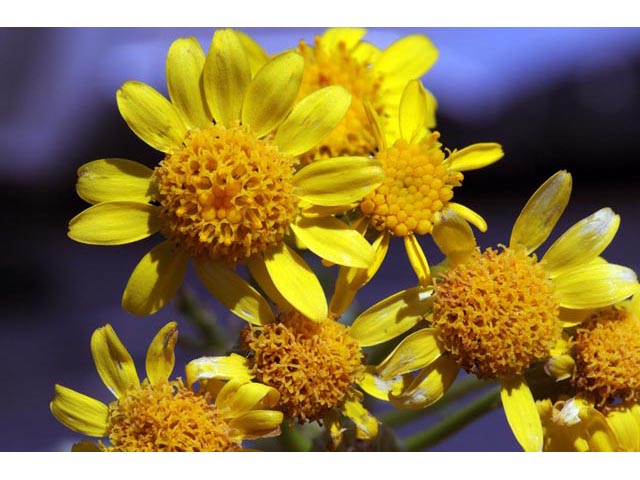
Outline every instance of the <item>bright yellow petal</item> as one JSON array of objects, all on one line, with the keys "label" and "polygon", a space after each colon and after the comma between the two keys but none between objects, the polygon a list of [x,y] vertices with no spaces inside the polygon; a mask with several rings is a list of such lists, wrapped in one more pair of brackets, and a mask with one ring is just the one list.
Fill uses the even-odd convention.
[{"label": "bright yellow petal", "polygon": [[336,85],[323,88],[312,93],[301,100],[296,104],[290,114],[278,128],[274,141],[285,154],[296,156],[306,152],[317,145],[325,136],[339,124],[349,108],[351,103],[351,94],[344,88]]},{"label": "bright yellow petal", "polygon": [[342,407],[342,412],[345,416],[353,421],[356,427],[356,438],[366,440],[374,439],[377,435],[378,431],[378,420],[367,411],[363,406],[361,402],[355,395],[352,395],[347,397]]},{"label": "bright yellow petal", "polygon": [[247,34],[239,30],[235,30],[236,35],[240,41],[247,55],[251,71],[253,76],[269,59],[269,56],[262,47]]},{"label": "bright yellow petal", "polygon": [[265,254],[265,266],[276,288],[293,307],[309,319],[316,321],[324,321],[327,317],[328,310],[324,291],[316,275],[306,263],[302,257],[285,244],[283,243],[277,247],[272,249]]},{"label": "bright yellow petal", "polygon": [[224,305],[241,318],[253,324],[262,325],[275,322],[275,316],[268,303],[260,293],[245,280],[231,270],[228,266],[212,261],[195,261],[196,273],[208,290]]},{"label": "bright yellow petal", "polygon": [[166,70],[168,90],[171,101],[176,107],[185,125],[190,128],[202,128],[212,124],[212,118],[207,106],[203,88],[203,70],[206,56],[196,38],[178,38],[172,44],[167,55]]},{"label": "bright yellow petal", "polygon": [[177,109],[161,94],[151,87],[141,82],[128,81],[117,91],[117,102],[120,113],[133,132],[142,140],[150,146],[162,152],[167,153],[181,146],[187,132],[187,128],[181,119]]},{"label": "bright yellow petal", "polygon": [[389,400],[394,407],[402,409],[419,409],[427,407],[433,404],[442,398],[456,378],[460,369],[456,362],[449,355],[443,355],[421,371],[407,388],[399,394],[389,393]]},{"label": "bright yellow petal", "polygon": [[371,366],[367,366],[366,370],[357,381],[358,386],[365,392],[373,397],[387,402],[389,393],[397,395],[411,383],[412,379],[411,375],[404,375],[388,379],[384,379],[375,371],[375,367]]},{"label": "bright yellow petal", "polygon": [[[366,100],[363,102],[364,108],[369,124],[369,126],[373,132],[375,140],[375,146],[380,151],[387,151],[387,136],[383,130],[382,121],[370,101]],[[392,143],[397,139],[391,135],[388,143]]]},{"label": "bright yellow petal", "polygon": [[244,439],[250,440],[253,439],[274,437],[280,435],[280,426],[283,421],[284,417],[282,412],[271,410],[254,410],[243,414],[233,419],[228,423],[231,430],[231,435]]},{"label": "bright yellow petal", "polygon": [[360,41],[351,52],[352,57],[356,60],[364,64],[369,65],[375,64],[382,53],[380,49],[374,45],[368,42],[364,41]]},{"label": "bright yellow petal", "polygon": [[437,339],[437,334],[435,329],[431,328],[423,328],[405,337],[387,357],[378,365],[376,369],[379,375],[384,379],[389,379],[427,367],[442,355],[443,351]]},{"label": "bright yellow petal", "polygon": [[150,195],[152,170],[138,162],[117,158],[107,158],[93,161],[83,165],[77,170],[78,180],[76,186],[76,190],[79,196],[87,202],[93,204],[118,200],[129,201],[140,203],[149,203],[152,199]]},{"label": "bright yellow petal", "polygon": [[266,385],[245,380],[236,379],[232,379],[222,388],[217,397],[215,403],[221,417],[227,419],[235,418],[251,410],[265,406],[272,406],[276,405],[279,399],[280,395],[277,390]]},{"label": "bright yellow petal", "polygon": [[562,307],[573,309],[584,309],[604,307],[615,304],[631,296],[640,291],[640,285],[634,271],[624,266],[606,263],[591,263],[567,270],[563,270],[561,274],[553,280],[555,291],[555,295]]},{"label": "bright yellow petal", "polygon": [[410,329],[431,312],[433,301],[432,294],[434,290],[430,287],[417,286],[397,293],[377,303],[358,316],[353,323],[349,331],[350,335],[358,340],[363,347],[379,344],[396,337]]},{"label": "bright yellow petal", "polygon": [[620,217],[609,208],[604,208],[577,223],[565,232],[547,251],[543,257],[545,263],[544,268],[549,272],[551,277],[555,277],[563,270],[587,263],[601,254],[614,238],[620,223]]},{"label": "bright yellow petal", "polygon": [[130,243],[149,237],[161,229],[158,207],[149,204],[129,201],[114,201],[100,203],[88,208],[70,220],[68,235],[71,239],[81,243],[96,245],[118,245]]},{"label": "bright yellow petal", "polygon": [[488,227],[486,221],[478,214],[474,211],[467,207],[458,203],[453,202],[449,202],[447,207],[453,210],[457,213],[468,222],[473,225],[481,232],[486,232]]},{"label": "bright yellow petal", "polygon": [[543,439],[542,424],[531,392],[524,378],[517,376],[511,379],[502,381],[501,390],[501,398],[506,417],[514,435],[521,446],[526,452],[538,451],[542,451]]},{"label": "bright yellow petal", "polygon": [[595,313],[595,309],[569,309],[561,307],[559,310],[558,318],[562,323],[562,328],[570,328],[575,326],[581,323],[594,313]]},{"label": "bright yellow petal", "polygon": [[405,249],[409,260],[418,279],[420,285],[425,286],[429,285],[431,281],[430,269],[427,260],[416,236],[411,233],[404,238]]},{"label": "bright yellow petal", "polygon": [[384,173],[379,162],[366,157],[338,157],[316,161],[306,166],[296,173],[293,178],[294,192],[300,198],[312,204],[328,206],[339,205],[345,205],[360,200],[379,185],[384,177]]},{"label": "bright yellow petal", "polygon": [[231,126],[235,120],[241,120],[241,109],[247,88],[251,80],[251,69],[248,56],[245,52],[242,42],[233,30],[226,29],[224,30],[217,30],[214,34],[204,66],[204,90],[209,109],[217,123],[226,126]]},{"label": "bright yellow petal", "polygon": [[156,334],[148,349],[146,357],[146,367],[147,377],[152,386],[168,381],[175,364],[175,357],[174,350],[178,337],[177,322],[169,322]]},{"label": "bright yellow petal", "polygon": [[435,242],[444,255],[454,264],[461,263],[476,249],[476,243],[475,238],[471,229],[465,218],[452,209],[445,209],[439,221],[435,224],[432,232],[432,236]]},{"label": "bright yellow petal", "polygon": [[227,380],[233,379],[246,380],[253,378],[251,371],[251,362],[243,356],[233,353],[228,356],[216,357],[203,357],[190,361],[185,368],[187,382],[190,386],[197,382],[204,380],[214,379]]},{"label": "bright yellow petal", "polygon": [[375,261],[375,251],[365,238],[342,221],[334,217],[312,218],[302,218],[290,225],[293,232],[304,244],[310,250],[321,258],[336,264],[360,268],[367,268]]},{"label": "bright yellow petal", "polygon": [[106,387],[113,393],[116,398],[120,398],[131,387],[138,387],[140,384],[135,365],[131,356],[119,339],[110,324],[108,324],[95,330],[91,338],[91,352],[99,375]]},{"label": "bright yellow petal", "polygon": [[613,432],[619,445],[627,451],[636,452],[640,452],[640,408],[637,404],[632,407],[622,405],[615,408],[606,415],[606,421]]},{"label": "bright yellow petal", "polygon": [[366,28],[335,27],[333,28],[329,28],[321,35],[321,45],[324,50],[330,52],[336,50],[341,43],[344,44],[345,49],[348,51],[355,47],[366,33]]},{"label": "bright yellow petal", "polygon": [[384,83],[385,87],[389,87],[406,84],[407,81],[418,78],[425,74],[432,66],[438,58],[438,50],[426,36],[422,35],[410,35],[395,42],[385,49],[375,64],[375,70],[381,72],[384,76]]},{"label": "bright yellow petal", "polygon": [[564,170],[556,173],[543,183],[530,198],[518,217],[513,227],[509,246],[513,248],[523,246],[528,254],[535,251],[548,237],[568,203],[572,187],[572,176]]},{"label": "bright yellow petal", "polygon": [[425,128],[429,114],[427,94],[422,84],[419,80],[412,80],[405,87],[401,98],[399,110],[399,125],[402,138],[409,142],[411,142],[421,130]]},{"label": "bright yellow petal", "polygon": [[107,426],[108,408],[104,403],[65,387],[55,384],[55,395],[50,404],[50,408],[53,415],[68,428],[74,431],[95,437],[104,437],[107,433]]},{"label": "bright yellow petal", "polygon": [[260,288],[277,307],[281,311],[291,311],[295,309],[284,297],[277,289],[266,268],[264,258],[260,255],[254,255],[248,259],[247,264],[251,275]]},{"label": "bright yellow petal", "polygon": [[165,241],[156,246],[141,259],[130,277],[122,297],[122,308],[135,315],[142,316],[151,315],[165,306],[174,296],[180,286],[185,276],[189,258],[185,252],[170,241]]},{"label": "bright yellow petal", "polygon": [[247,88],[242,109],[242,124],[250,126],[252,131],[260,138],[268,134],[281,124],[290,111],[297,97],[301,82],[304,69],[304,60],[302,56],[294,52],[286,52],[275,57],[263,66],[257,73]]},{"label": "bright yellow petal", "polygon": [[474,170],[483,168],[496,162],[501,159],[504,155],[501,144],[496,143],[477,143],[454,152],[448,157],[449,169],[461,172]]}]

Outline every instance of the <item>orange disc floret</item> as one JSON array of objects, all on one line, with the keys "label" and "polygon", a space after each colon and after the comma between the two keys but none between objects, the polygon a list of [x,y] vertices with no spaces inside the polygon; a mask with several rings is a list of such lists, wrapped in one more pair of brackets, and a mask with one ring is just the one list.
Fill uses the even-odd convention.
[{"label": "orange disc floret", "polygon": [[548,357],[560,331],[558,320],[559,306],[553,295],[553,286],[546,273],[534,256],[528,256],[524,251],[503,247],[501,251],[489,248],[481,254],[478,248],[464,264],[457,265],[447,272],[436,287],[433,322],[444,348],[467,372],[476,374],[480,378],[497,379],[523,373],[531,365]]},{"label": "orange disc floret", "polygon": [[208,396],[196,393],[184,386],[183,382],[179,380],[152,385],[146,381],[139,387],[135,387],[109,406],[108,421],[108,435],[111,446],[100,445],[103,450],[121,452],[143,452],[158,451],[165,452],[208,451],[215,452],[240,450],[238,443],[231,440],[229,426],[218,414],[217,408]]},{"label": "orange disc floret", "polygon": [[325,48],[320,37],[316,37],[314,47],[300,41],[299,52],[305,57],[305,67],[302,82],[298,96],[299,100],[321,88],[332,85],[344,86],[352,94],[352,102],[350,108],[341,122],[320,144],[303,156],[303,161],[308,162],[316,159],[348,155],[367,155],[373,152],[376,145],[374,135],[364,108],[364,100],[368,100],[379,115],[384,115],[380,92],[381,75],[370,68],[368,64],[356,58],[348,51],[344,42],[339,42],[332,51]]},{"label": "orange disc floret", "polygon": [[593,399],[598,408],[605,408],[616,400],[629,401],[640,401],[640,321],[634,314],[624,307],[609,307],[592,315],[576,329],[574,348],[576,365],[572,379],[574,387]]},{"label": "orange disc floret", "polygon": [[289,231],[289,226],[297,211],[297,199],[293,194],[292,180],[295,166],[295,159],[280,152],[275,144],[267,139],[259,139],[246,127],[239,125],[228,128],[218,124],[204,129],[191,131],[180,150],[169,153],[155,170],[154,179],[157,200],[160,204],[164,235],[182,247],[193,257],[219,258],[234,263],[279,243]]},{"label": "orange disc floret", "polygon": [[348,328],[341,323],[328,319],[323,322],[314,322],[296,312],[280,314],[277,322],[258,327],[254,326],[247,327],[243,332],[243,344],[252,355],[252,372],[258,381],[274,388],[280,392],[280,405],[286,417],[297,420],[301,423],[320,420],[327,411],[342,404],[347,393],[352,390],[357,376],[361,372],[363,356],[357,340],[348,335]]},{"label": "orange disc floret", "polygon": [[381,231],[386,231],[396,236],[406,236],[414,233],[422,235],[431,233],[436,216],[442,211],[453,197],[453,188],[461,185],[463,178],[462,173],[449,170],[445,162],[445,156],[438,141],[439,133],[435,132],[418,143],[409,143],[403,139],[398,139],[390,149],[376,153],[375,158],[381,162],[385,175],[382,185],[363,199],[360,207],[363,214],[370,217],[372,226]]}]

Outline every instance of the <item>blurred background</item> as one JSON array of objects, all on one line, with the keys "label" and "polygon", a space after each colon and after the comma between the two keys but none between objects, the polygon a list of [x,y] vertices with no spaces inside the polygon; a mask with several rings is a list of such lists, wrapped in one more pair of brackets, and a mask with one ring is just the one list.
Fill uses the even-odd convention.
[{"label": "blurred background", "polygon": [[[141,319],[125,313],[120,307],[121,294],[134,267],[157,239],[116,247],[85,246],[66,237],[67,222],[87,205],[75,195],[76,169],[82,164],[97,158],[125,157],[153,166],[162,158],[133,134],[118,113],[114,93],[127,80],[141,80],[166,94],[165,55],[174,38],[194,35],[207,50],[214,29],[142,28],[55,28],[37,29],[1,28],[0,33],[0,213],[3,222],[0,264],[1,351],[0,451],[64,451],[81,438],[58,423],[48,411],[56,382],[108,402],[111,398],[96,374],[88,345],[93,329],[110,322],[134,357],[142,374],[146,349],[155,332],[169,320],[177,319],[186,338],[195,333],[172,304],[153,317]],[[456,191],[456,200],[474,209],[487,219],[490,231],[476,236],[482,247],[508,242],[511,226],[528,197],[546,178],[561,168],[573,173],[574,191],[571,202],[551,237],[555,239],[567,227],[605,205],[623,216],[620,230],[604,257],[639,271],[640,257],[637,252],[640,217],[637,180],[640,143],[640,29],[615,28],[401,28],[370,29],[366,39],[383,48],[403,35],[418,32],[428,35],[440,51],[440,59],[422,80],[438,99],[438,126],[444,146],[459,149],[472,143],[494,141],[503,144],[506,158],[491,167],[466,174],[464,187]],[[500,408],[430,449],[444,451],[519,451]],[[391,256],[371,284],[357,297],[361,310],[390,294],[416,283],[401,242],[392,244]],[[300,39],[311,41],[322,29],[244,28],[272,54],[295,46]],[[236,328],[244,323],[228,315],[191,277],[187,292],[211,311],[223,327]],[[441,259],[429,237],[421,240],[431,264]],[[184,347],[178,351],[177,373],[194,352]]]}]

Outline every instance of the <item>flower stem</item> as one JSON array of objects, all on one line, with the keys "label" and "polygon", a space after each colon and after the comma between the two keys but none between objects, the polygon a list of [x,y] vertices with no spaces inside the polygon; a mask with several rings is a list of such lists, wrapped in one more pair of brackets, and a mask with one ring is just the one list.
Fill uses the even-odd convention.
[{"label": "flower stem", "polygon": [[296,452],[308,452],[311,448],[312,444],[311,440],[304,436],[295,425],[291,426],[287,425],[285,420],[281,428],[280,440],[284,447],[285,451]]},{"label": "flower stem", "polygon": [[427,429],[419,433],[409,437],[404,441],[405,447],[410,451],[416,451],[423,450],[438,443],[467,425],[476,419],[501,405],[500,392],[499,388],[494,388],[489,392],[448,414],[444,419]]}]

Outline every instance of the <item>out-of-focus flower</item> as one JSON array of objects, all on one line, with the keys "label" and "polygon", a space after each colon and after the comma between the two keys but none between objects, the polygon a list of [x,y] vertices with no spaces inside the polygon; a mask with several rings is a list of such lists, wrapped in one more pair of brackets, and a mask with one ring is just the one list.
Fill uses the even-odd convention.
[{"label": "out-of-focus flower", "polygon": [[[604,262],[599,256],[613,238],[619,226],[619,217],[606,207],[572,226],[550,247],[539,262],[533,253],[548,237],[568,202],[571,190],[571,176],[562,170],[547,180],[532,196],[520,214],[513,227],[509,246],[497,250],[490,248],[481,253],[467,222],[454,210],[448,211],[432,232],[435,240],[447,257],[447,268],[436,277],[432,309],[423,313],[431,316],[431,328],[421,329],[405,338],[391,355],[378,366],[378,374],[384,378],[420,369],[412,384],[398,395],[390,394],[390,401],[399,408],[422,408],[436,402],[452,384],[461,368],[481,379],[500,380],[502,403],[509,423],[518,442],[527,451],[542,450],[542,428],[532,394],[523,373],[529,368],[548,359],[560,336],[564,320],[575,320],[575,310],[599,308],[617,303],[639,291],[636,274],[629,268]],[[379,328],[384,329],[397,319],[379,321]],[[408,321],[407,330],[416,324]]]},{"label": "out-of-focus flower", "polygon": [[264,62],[258,47],[245,36],[230,30],[216,30],[207,56],[194,38],[178,39],[172,44],[167,57],[167,79],[170,101],[146,84],[127,81],[117,93],[119,110],[132,131],[152,147],[166,154],[155,170],[125,159],[100,159],[80,167],[77,194],[94,205],[73,218],[69,225],[69,237],[87,244],[112,245],[131,243],[161,232],[166,240],[154,248],[136,266],[123,295],[123,307],[138,316],[154,313],[171,299],[182,282],[190,258],[194,259],[200,277],[205,270],[217,279],[231,277],[241,290],[233,293],[210,277],[204,281],[224,304],[242,316],[235,299],[251,288],[230,270],[237,264],[249,262],[266,268],[279,291],[306,316],[315,319],[326,318],[327,308],[318,279],[301,257],[284,242],[288,235],[327,261],[364,269],[374,261],[374,249],[358,234],[334,216],[378,186],[383,174],[378,162],[364,157],[328,158],[296,171],[299,156],[315,146],[343,118],[352,98],[345,89],[336,85],[321,89],[297,101],[305,63],[302,55],[289,51]]},{"label": "out-of-focus flower", "polygon": [[242,449],[242,440],[279,435],[282,412],[270,410],[278,401],[279,394],[272,388],[245,380],[234,380],[215,393],[196,392],[185,386],[180,378],[169,380],[175,364],[174,349],[178,334],[176,322],[171,322],[161,329],[150,344],[146,358],[146,379],[140,381],[132,358],[109,324],[97,329],[91,337],[91,349],[98,373],[105,385],[117,399],[107,405],[97,400],[60,385],[55,385],[55,396],[50,405],[53,415],[68,428],[92,437],[107,437],[110,443],[82,441],[73,450],[116,451],[234,451]]},{"label": "out-of-focus flower", "polygon": [[[302,157],[307,161],[341,155],[370,155],[376,146],[374,131],[365,111],[365,103],[369,103],[381,120],[383,131],[390,138],[397,137],[398,121],[398,107],[403,90],[408,81],[422,77],[437,60],[438,51],[425,35],[411,35],[401,38],[383,50],[363,40],[367,30],[362,28],[329,28],[320,36],[316,36],[312,46],[301,40],[298,50],[305,58],[305,67],[299,99],[329,85],[341,85],[352,94],[352,104],[340,124],[317,145]],[[425,123],[432,128],[435,124],[436,100],[430,93],[426,93],[428,101]]]}]

